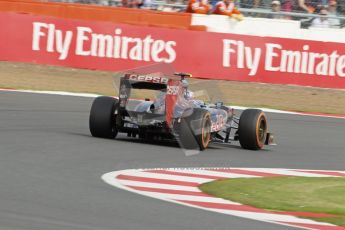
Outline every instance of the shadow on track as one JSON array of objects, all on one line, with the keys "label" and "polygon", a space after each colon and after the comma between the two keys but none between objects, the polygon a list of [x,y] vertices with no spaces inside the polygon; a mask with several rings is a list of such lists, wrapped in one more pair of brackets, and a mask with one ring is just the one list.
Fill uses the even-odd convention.
[{"label": "shadow on track", "polygon": [[[119,141],[125,143],[133,143],[146,145],[153,146],[161,146],[173,148],[180,149],[180,147],[176,141],[164,139],[158,140],[151,140],[136,138],[127,137],[123,135],[119,136],[114,139],[108,139],[92,137],[90,134],[73,132],[67,132],[67,134],[76,136],[83,137],[91,138],[95,140],[112,141]],[[220,151],[226,149],[232,149],[241,150],[247,152],[252,152],[256,154],[257,154],[257,151],[246,150],[239,146],[231,143],[211,143],[208,148],[208,150],[216,151]],[[259,152],[272,152],[272,150],[270,149],[264,149],[266,148],[259,150]]]}]

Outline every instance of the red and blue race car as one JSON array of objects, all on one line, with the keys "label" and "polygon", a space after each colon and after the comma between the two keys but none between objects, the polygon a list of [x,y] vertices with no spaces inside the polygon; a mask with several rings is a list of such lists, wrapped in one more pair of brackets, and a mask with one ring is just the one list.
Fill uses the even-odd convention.
[{"label": "red and blue race car", "polygon": [[[125,133],[130,137],[138,137],[145,140],[162,139],[176,140],[183,149],[189,150],[193,149],[198,150],[204,150],[209,146],[210,142],[223,143],[229,143],[233,141],[239,141],[241,146],[246,149],[255,150],[262,149],[265,144],[268,145],[273,144],[273,135],[268,132],[267,118],[263,111],[256,109],[247,109],[243,111],[240,117],[235,116],[234,109],[219,102],[212,104],[208,104],[200,100],[193,99],[193,93],[188,88],[188,78],[191,74],[181,73],[168,74],[157,71],[140,71],[140,69],[123,72],[120,78],[119,93],[118,98],[102,96],[96,98],[93,102],[90,113],[89,122],[89,126],[92,136],[104,138],[115,138],[118,133]],[[145,90],[153,93],[153,99],[139,99],[135,97],[136,92]]]}]

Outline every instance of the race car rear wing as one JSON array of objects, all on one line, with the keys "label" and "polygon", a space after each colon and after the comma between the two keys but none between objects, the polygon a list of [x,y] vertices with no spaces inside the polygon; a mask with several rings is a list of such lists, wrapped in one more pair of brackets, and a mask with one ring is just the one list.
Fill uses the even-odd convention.
[{"label": "race car rear wing", "polygon": [[183,80],[186,78],[191,78],[192,76],[192,74],[188,73],[180,73],[178,72],[173,75],[166,75],[163,73],[159,72],[146,74],[133,72],[128,72],[124,74],[124,78],[129,80],[136,81],[141,81],[153,83],[167,84],[168,80],[174,80],[176,81]]}]

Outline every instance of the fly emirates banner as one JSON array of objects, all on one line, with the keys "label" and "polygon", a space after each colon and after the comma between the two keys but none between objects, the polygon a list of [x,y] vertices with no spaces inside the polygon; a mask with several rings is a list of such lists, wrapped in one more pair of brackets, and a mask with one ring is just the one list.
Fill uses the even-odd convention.
[{"label": "fly emirates banner", "polygon": [[157,63],[164,63],[171,64],[178,72],[191,72],[194,77],[201,78],[298,85],[331,88],[345,88],[345,44],[337,43],[241,35],[182,30],[151,27],[136,26],[103,22],[84,21],[10,13],[0,13],[0,21],[5,22],[0,29],[1,42],[0,47],[0,60],[56,65],[88,69],[116,71]]}]

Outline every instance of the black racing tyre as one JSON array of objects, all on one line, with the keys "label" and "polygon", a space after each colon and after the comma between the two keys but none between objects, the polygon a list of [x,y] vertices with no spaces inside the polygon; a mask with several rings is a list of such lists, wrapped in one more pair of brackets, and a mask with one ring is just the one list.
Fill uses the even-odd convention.
[{"label": "black racing tyre", "polygon": [[208,111],[203,109],[195,108],[190,116],[181,119],[179,134],[179,141],[182,148],[189,149],[194,149],[194,150],[198,149],[203,150],[207,148],[209,144],[211,136],[211,117]]},{"label": "black racing tyre", "polygon": [[118,103],[117,99],[110,97],[102,96],[96,98],[93,102],[90,113],[89,122],[89,128],[91,133],[93,137],[107,138],[111,139],[115,138],[117,134],[117,130],[115,124],[116,119],[115,118],[114,112]]},{"label": "black racing tyre", "polygon": [[257,150],[262,149],[265,143],[266,136],[268,127],[266,117],[263,111],[256,109],[247,109],[242,112],[240,117],[239,126],[238,132],[240,145],[245,149],[253,150]]}]

